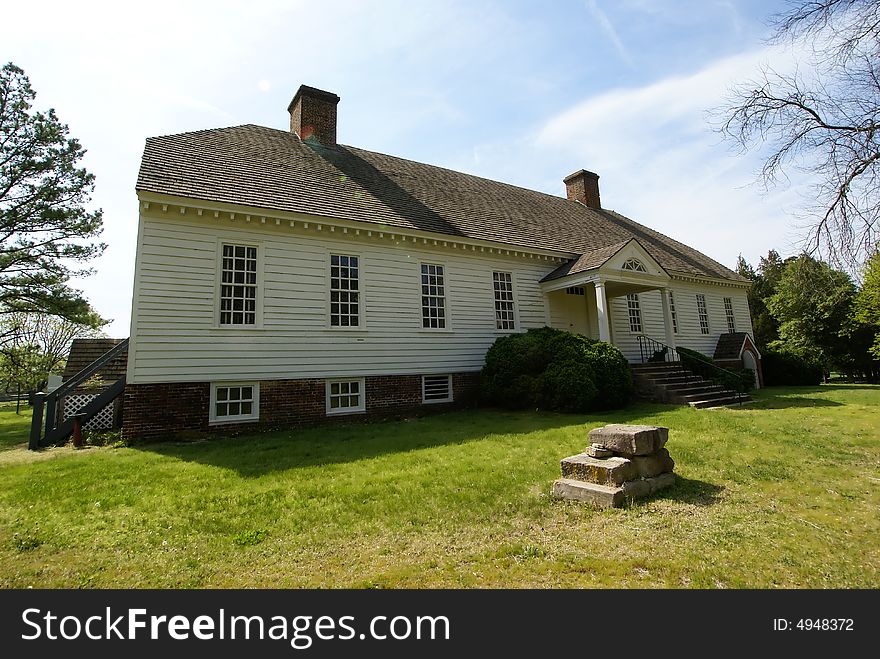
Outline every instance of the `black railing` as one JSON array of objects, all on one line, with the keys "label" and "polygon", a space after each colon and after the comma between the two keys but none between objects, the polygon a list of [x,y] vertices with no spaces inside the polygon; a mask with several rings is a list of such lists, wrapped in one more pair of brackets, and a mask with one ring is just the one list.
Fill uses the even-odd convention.
[{"label": "black railing", "polygon": [[[67,438],[73,430],[73,418],[58,422],[58,403],[69,393],[85,382],[103,367],[128,349],[129,339],[125,339],[50,393],[38,393],[34,395],[32,422],[29,441],[29,449],[34,450],[55,444]],[[122,376],[97,396],[76,412],[82,415],[82,422],[85,423],[111,402],[124,390],[126,377]]]},{"label": "black railing", "polygon": [[677,362],[695,374],[730,388],[735,395],[737,403],[741,405],[746,398],[747,391],[741,384],[741,380],[735,372],[717,365],[707,357],[702,355],[698,358],[692,355],[696,352],[682,349],[683,352],[645,335],[639,335],[638,339],[642,363],[648,363]]},{"label": "black railing", "polygon": [[680,361],[676,348],[672,347],[645,335],[638,335],[638,341],[640,350],[640,354],[642,363],[667,362],[676,362]]}]

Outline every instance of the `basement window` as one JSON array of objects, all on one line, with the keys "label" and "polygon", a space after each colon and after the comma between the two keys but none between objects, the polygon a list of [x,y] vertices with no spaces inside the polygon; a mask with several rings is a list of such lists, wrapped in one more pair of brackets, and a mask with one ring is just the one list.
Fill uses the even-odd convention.
[{"label": "basement window", "polygon": [[639,298],[637,294],[629,294],[626,296],[628,312],[630,331],[634,333],[641,333],[643,329]]},{"label": "basement window", "polygon": [[220,383],[212,384],[209,420],[212,423],[220,423],[258,420],[259,416],[259,383],[253,382],[242,382],[240,383]]},{"label": "basement window", "polygon": [[364,378],[347,380],[327,380],[326,385],[326,413],[329,415],[361,412],[365,411]]},{"label": "basement window", "polygon": [[422,380],[423,404],[449,402],[453,401],[452,388],[452,375],[425,375]]},{"label": "basement window", "polygon": [[704,294],[696,294],[696,298],[701,334],[708,335],[710,332],[709,320],[706,303],[706,299]]}]

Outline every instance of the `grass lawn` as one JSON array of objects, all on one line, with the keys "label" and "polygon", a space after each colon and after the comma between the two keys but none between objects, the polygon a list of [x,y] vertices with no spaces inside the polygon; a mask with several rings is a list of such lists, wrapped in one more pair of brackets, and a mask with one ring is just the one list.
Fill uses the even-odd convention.
[{"label": "grass lawn", "polygon": [[[165,443],[133,448],[52,449],[35,454],[24,449],[29,417],[15,418],[14,407],[0,408],[0,586],[9,587],[793,587],[879,587],[880,574],[880,387],[863,385],[763,390],[750,408],[699,411],[673,406],[643,404],[623,411],[588,416],[494,411],[468,411],[397,422],[346,425],[190,443]],[[547,496],[561,458],[584,450],[588,429],[609,422],[661,424],[671,427],[669,445],[680,479],[674,487],[627,509],[599,511],[578,503],[552,500]]]}]

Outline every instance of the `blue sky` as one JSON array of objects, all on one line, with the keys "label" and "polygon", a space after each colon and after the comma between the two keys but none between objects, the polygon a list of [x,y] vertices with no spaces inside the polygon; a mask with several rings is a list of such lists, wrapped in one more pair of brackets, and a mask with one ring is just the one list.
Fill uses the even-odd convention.
[{"label": "blue sky", "polygon": [[603,204],[693,246],[731,267],[740,253],[753,263],[771,247],[785,254],[796,251],[800,234],[796,212],[806,181],[799,176],[768,192],[753,184],[760,160],[734,152],[709,129],[707,111],[721,103],[729,86],[753,76],[761,63],[790,69],[797,53],[765,44],[768,16],[785,8],[780,1],[567,0],[554,2],[442,1],[308,2],[284,1],[157,2],[21,2],[4,8],[0,36],[0,59],[24,67],[37,93],[37,108],[53,107],[88,151],[85,164],[98,178],[93,202],[104,209],[106,250],[92,277],[76,282],[102,315],[115,321],[106,330],[111,336],[128,336],[137,215],[134,185],[146,136],[249,123],[287,129],[287,105],[301,82],[340,94],[338,137],[339,142],[448,167],[559,195],[565,194],[561,178],[583,167],[599,173]]}]

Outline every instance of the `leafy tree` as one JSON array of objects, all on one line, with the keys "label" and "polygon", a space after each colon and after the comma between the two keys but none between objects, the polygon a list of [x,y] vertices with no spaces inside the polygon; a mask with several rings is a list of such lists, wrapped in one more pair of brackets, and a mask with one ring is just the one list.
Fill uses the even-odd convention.
[{"label": "leafy tree", "polygon": [[782,260],[776,250],[770,250],[766,258],[761,256],[757,270],[753,267],[740,256],[737,265],[737,272],[742,275],[752,280],[753,284],[748,293],[748,299],[754,334],[754,339],[760,350],[779,338],[779,322],[767,307],[767,299],[774,294],[786,262]]},{"label": "leafy tree", "polygon": [[868,327],[873,336],[872,346],[870,351],[876,359],[880,360],[880,252],[876,252],[868,261],[865,267],[862,287],[856,298],[855,305],[855,320]]},{"label": "leafy tree", "polygon": [[[77,140],[68,137],[68,127],[60,122],[52,108],[45,112],[31,110],[35,94],[25,73],[11,62],[0,68],[0,314],[21,313],[37,313],[57,316],[96,328],[103,322],[79,292],[68,285],[70,277],[87,272],[72,267],[97,257],[105,247],[95,240],[102,230],[101,210],[86,210],[94,185],[94,176],[78,165],[85,152]],[[0,334],[0,345],[13,336]]]},{"label": "leafy tree", "polygon": [[796,42],[812,53],[811,62],[786,75],[765,67],[756,78],[732,91],[728,106],[721,110],[722,132],[745,149],[757,149],[764,159],[762,178],[770,186],[794,168],[810,171],[817,182],[809,200],[815,206],[810,211],[806,249],[824,254],[834,263],[846,265],[851,271],[875,250],[880,234],[880,58],[880,3],[875,0],[805,0],[795,4],[790,11],[775,18],[775,41]]},{"label": "leafy tree", "polygon": [[0,333],[8,338],[0,351],[0,374],[6,393],[21,391],[33,391],[44,387],[49,374],[62,368],[69,352],[73,338],[100,337],[101,332],[89,326],[79,324],[63,318],[42,314],[10,313],[0,319]]},{"label": "leafy tree", "polygon": [[853,329],[850,319],[856,288],[847,274],[807,255],[803,255],[787,263],[782,272],[774,294],[767,299],[767,307],[779,322],[779,340],[770,346],[784,349],[817,360],[828,372],[834,365],[846,365],[849,353],[848,338]]}]

